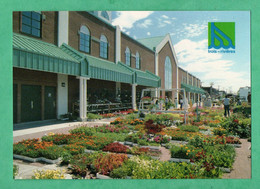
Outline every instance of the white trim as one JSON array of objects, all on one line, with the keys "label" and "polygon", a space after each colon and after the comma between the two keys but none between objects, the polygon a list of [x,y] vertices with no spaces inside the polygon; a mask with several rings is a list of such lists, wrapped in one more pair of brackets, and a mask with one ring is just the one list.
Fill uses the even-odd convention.
[{"label": "white trim", "polygon": [[163,47],[167,44],[168,41],[169,43],[171,48],[171,52],[172,51],[176,66],[178,67],[178,62],[177,58],[173,45],[171,41],[170,35],[168,33],[163,40],[157,45],[156,49],[156,53],[159,53]]},{"label": "white trim", "polygon": [[116,29],[116,65],[120,60],[121,62],[121,30],[119,26],[117,24]]},{"label": "white trim", "polygon": [[61,46],[63,43],[68,44],[68,39],[69,33],[68,29],[69,21],[69,12],[67,11],[59,11],[58,14],[58,33],[57,31],[58,35],[58,46]]},{"label": "white trim", "polygon": [[158,77],[159,75],[159,67],[158,69],[159,65],[158,67],[159,61],[159,56],[157,52],[155,52],[155,73]]}]

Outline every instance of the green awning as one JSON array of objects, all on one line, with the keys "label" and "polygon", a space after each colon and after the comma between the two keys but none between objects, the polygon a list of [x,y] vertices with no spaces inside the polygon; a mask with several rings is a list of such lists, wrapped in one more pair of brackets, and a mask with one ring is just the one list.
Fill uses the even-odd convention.
[{"label": "green awning", "polygon": [[204,94],[205,93],[203,89],[190,85],[182,83],[181,84],[181,88],[184,88],[186,90],[184,91],[195,93]]},{"label": "green awning", "polygon": [[14,67],[30,69],[34,70],[43,71],[73,75],[79,76],[81,71],[81,66],[80,61],[71,56],[67,54],[58,47],[52,44],[48,43],[22,35],[15,33],[13,35],[13,65]]},{"label": "green awning", "polygon": [[89,77],[92,78],[111,81],[119,82],[128,83],[132,84],[134,82],[133,77],[133,72],[130,70],[121,65],[102,59],[95,57],[90,55],[84,54],[65,44],[64,44],[60,47],[63,51],[77,59],[79,61],[85,60],[87,62],[87,66],[84,66],[88,69]]},{"label": "green awning", "polygon": [[131,71],[134,75],[134,82],[135,84],[144,86],[153,87],[159,88],[161,85],[161,80],[159,76],[157,76],[151,72],[147,71],[148,70],[144,71],[132,68],[124,64],[125,63],[118,62],[119,65],[123,66]]},{"label": "green awning", "polygon": [[118,64],[99,58],[90,55],[84,54],[78,51],[66,44],[62,44],[61,47],[32,38],[22,35],[14,33],[13,36],[13,65],[14,67],[30,69],[34,70],[65,74],[85,77],[124,83],[134,84],[152,87],[161,87],[161,81],[160,77],[148,71],[143,71],[132,68],[120,62]]}]

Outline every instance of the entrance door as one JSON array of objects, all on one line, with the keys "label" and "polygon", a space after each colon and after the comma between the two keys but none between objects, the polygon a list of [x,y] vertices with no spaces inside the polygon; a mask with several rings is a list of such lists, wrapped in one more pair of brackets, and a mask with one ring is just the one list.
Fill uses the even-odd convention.
[{"label": "entrance door", "polygon": [[17,84],[13,84],[13,122],[16,123],[17,123]]},{"label": "entrance door", "polygon": [[22,122],[35,121],[41,120],[41,86],[35,85],[22,85],[21,88],[21,120]]},{"label": "entrance door", "polygon": [[45,107],[44,114],[44,116],[45,114],[44,119],[55,119],[56,117],[56,87],[45,86],[45,92],[44,97],[45,99],[44,98]]}]

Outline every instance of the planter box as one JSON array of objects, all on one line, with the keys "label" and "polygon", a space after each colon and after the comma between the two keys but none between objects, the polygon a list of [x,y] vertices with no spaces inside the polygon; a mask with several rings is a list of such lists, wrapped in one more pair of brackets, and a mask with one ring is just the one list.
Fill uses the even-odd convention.
[{"label": "planter box", "polygon": [[226,144],[229,145],[234,146],[236,148],[241,148],[241,144]]},{"label": "planter box", "polygon": [[155,160],[159,160],[161,158],[157,156],[151,156],[151,158]]},{"label": "planter box", "polygon": [[22,160],[34,163],[35,161],[36,163],[38,158],[33,158],[25,156],[13,154],[13,158]]},{"label": "planter box", "polygon": [[59,158],[55,160],[48,159],[43,157],[33,158],[25,156],[13,154],[13,158],[22,160],[34,163],[37,162],[44,162],[50,164],[55,164],[59,163],[61,159]]},{"label": "planter box", "polygon": [[231,169],[229,168],[219,167],[221,171],[223,171],[225,173],[230,173],[231,171]]},{"label": "planter box", "polygon": [[92,150],[85,149],[84,152],[87,153],[92,153],[96,151]]},{"label": "planter box", "polygon": [[126,141],[125,140],[124,145],[133,146],[134,143],[132,142]]},{"label": "planter box", "polygon": [[113,179],[111,177],[107,176],[97,173],[96,178],[99,179]]},{"label": "planter box", "polygon": [[49,164],[55,164],[59,163],[61,159],[59,158],[55,160],[51,160],[43,157],[38,158],[40,162],[41,161],[42,161]]},{"label": "planter box", "polygon": [[146,148],[150,148],[152,150],[159,150],[160,148],[160,146],[141,146],[139,147]]},{"label": "planter box", "polygon": [[188,142],[186,141],[182,141],[174,140],[170,140],[171,143],[186,144],[188,144]]},{"label": "planter box", "polygon": [[168,161],[173,162],[185,162],[190,163],[190,159],[186,159],[174,158],[170,158],[170,160]]}]

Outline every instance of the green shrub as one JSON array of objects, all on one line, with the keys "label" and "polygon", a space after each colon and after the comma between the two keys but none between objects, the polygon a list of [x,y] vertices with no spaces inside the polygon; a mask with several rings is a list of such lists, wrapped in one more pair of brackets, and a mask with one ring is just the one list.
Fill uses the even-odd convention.
[{"label": "green shrub", "polygon": [[97,114],[89,113],[87,115],[88,120],[89,119],[102,119],[102,116]]},{"label": "green shrub", "polygon": [[91,166],[94,162],[98,156],[99,154],[100,153],[96,153],[88,154],[84,153],[82,154],[76,155],[71,158],[70,163],[72,169],[72,173],[84,177],[86,176],[88,170],[89,171],[91,168],[94,172],[95,170]]},{"label": "green shrub", "polygon": [[87,136],[91,136],[95,134],[96,133],[96,129],[92,127],[85,126],[81,126],[81,127],[76,128],[69,131],[71,134],[81,134],[83,133]]},{"label": "green shrub", "polygon": [[187,146],[189,145],[185,146],[181,145],[182,146],[172,146],[170,149],[172,159],[173,158],[180,158],[187,159],[194,158],[196,152],[194,146]]},{"label": "green shrub", "polygon": [[184,125],[177,127],[179,128],[183,131],[192,132],[199,132],[199,128],[197,126],[189,125]]},{"label": "green shrub", "polygon": [[144,120],[146,121],[150,120],[154,120],[152,121],[156,124],[160,124],[162,125],[169,126],[174,125],[177,120],[181,120],[180,119],[179,115],[168,113],[164,114],[148,114],[146,115]]},{"label": "green shrub", "polygon": [[204,144],[203,141],[204,139],[201,137],[197,135],[196,136],[189,140],[189,145],[191,145],[197,147],[202,148]]},{"label": "green shrub", "polygon": [[39,152],[40,150],[40,154],[43,158],[44,157],[48,159],[54,160],[59,158],[64,150],[61,147],[57,146],[54,145],[54,146],[47,147],[46,149],[40,149]]},{"label": "green shrub", "polygon": [[51,142],[52,142],[57,145],[68,144],[68,141],[71,137],[71,135],[63,134],[53,134],[55,135],[48,136],[44,136],[42,137],[42,141]]},{"label": "green shrub", "polygon": [[19,169],[18,165],[13,165],[13,179],[14,179],[16,175],[17,177],[19,170]]},{"label": "green shrub", "polygon": [[62,162],[62,164],[69,164],[73,156],[72,156],[70,152],[67,151],[63,151],[61,154]]},{"label": "green shrub", "polygon": [[251,137],[251,118],[245,118],[247,119],[239,118],[235,115],[232,116],[222,121],[221,124],[222,127],[227,130],[230,135],[237,135],[241,138],[247,138]]},{"label": "green shrub", "polygon": [[132,120],[138,119],[139,115],[138,117],[138,114],[128,114],[125,118],[126,121],[129,122],[134,121]]}]

